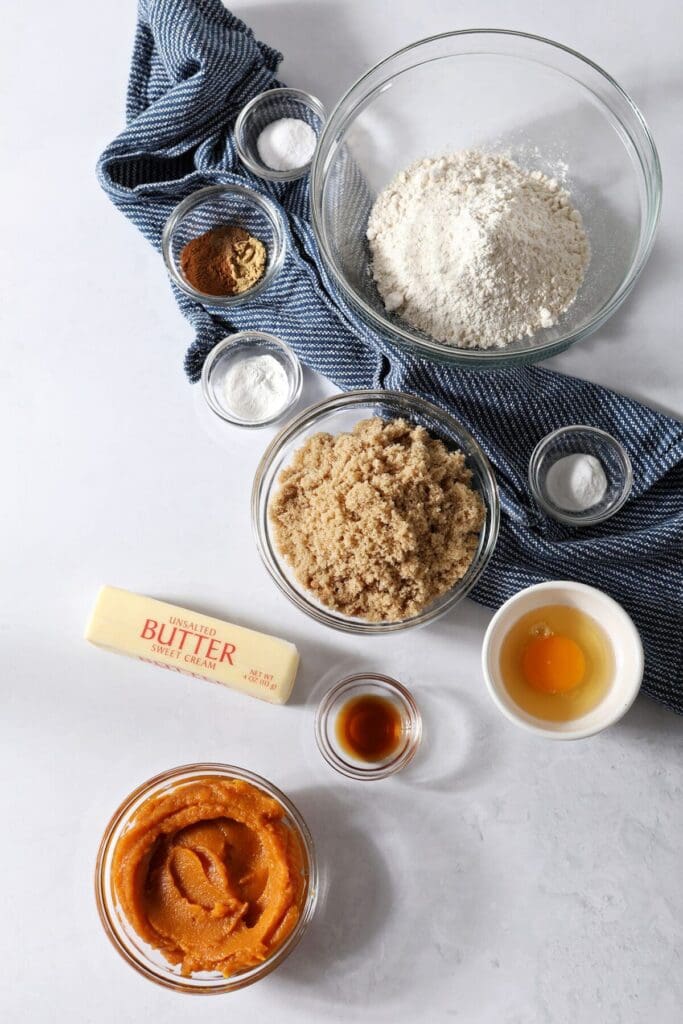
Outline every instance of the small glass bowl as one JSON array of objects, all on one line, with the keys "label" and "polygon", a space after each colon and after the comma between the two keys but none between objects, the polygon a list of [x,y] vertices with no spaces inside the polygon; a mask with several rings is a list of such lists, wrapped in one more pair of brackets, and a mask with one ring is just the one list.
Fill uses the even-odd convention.
[{"label": "small glass bowl", "polygon": [[[483,451],[475,440],[455,418],[438,406],[411,394],[396,391],[358,390],[334,396],[309,407],[284,426],[265,451],[255,475],[251,500],[252,525],[259,554],[276,585],[289,600],[305,613],[320,623],[344,632],[367,635],[381,635],[413,628],[432,622],[451,609],[466,596],[481,576],[494,550],[498,534],[500,513],[498,490],[492,469]],[[413,424],[422,426],[449,448],[462,450],[472,474],[472,484],[479,492],[486,508],[486,517],[474,557],[463,578],[416,615],[401,620],[376,622],[348,616],[321,604],[300,584],[291,568],[280,553],[275,542],[269,516],[271,498],[277,490],[280,473],[310,436],[323,432],[337,434],[351,431],[358,421],[375,416],[404,419]]]},{"label": "small glass bowl", "polygon": [[[244,427],[260,427],[277,421],[296,403],[301,394],[303,375],[299,359],[289,346],[274,335],[257,331],[243,331],[225,338],[213,348],[204,362],[201,379],[202,392],[207,403],[214,413],[227,422]],[[233,365],[255,355],[269,354],[274,357],[286,372],[289,384],[288,394],[281,407],[272,415],[259,419],[243,419],[227,405],[222,386],[228,369]]]},{"label": "small glass bowl", "polygon": [[[342,679],[329,690],[321,701],[316,712],[315,727],[316,742],[322,755],[329,765],[344,776],[358,780],[369,781],[384,778],[396,773],[409,764],[417,752],[422,737],[422,724],[420,711],[411,694],[401,683],[387,676],[376,674],[358,673]],[[336,735],[336,725],[338,716],[349,700],[361,696],[371,695],[390,700],[400,713],[402,721],[402,742],[399,750],[389,758],[378,762],[356,759],[341,746]]]},{"label": "small glass bowl", "polygon": [[[246,302],[265,290],[276,278],[284,263],[286,248],[286,227],[283,214],[274,202],[250,188],[236,184],[221,184],[200,189],[181,201],[171,214],[164,227],[162,237],[162,254],[169,274],[173,282],[181,291],[207,306],[230,307]],[[263,243],[267,251],[267,263],[264,275],[252,287],[238,295],[209,295],[193,287],[186,279],[181,269],[180,256],[185,245],[191,240],[216,227],[228,224],[236,225],[243,228]]]},{"label": "small glass bowl", "polygon": [[[119,954],[143,976],[165,987],[184,993],[214,994],[234,991],[260,980],[282,963],[299,942],[314,913],[318,892],[318,870],[312,838],[304,820],[292,802],[274,785],[261,777],[244,769],[222,764],[202,763],[176,767],[156,776],[136,788],[119,807],[106,827],[98,852],[95,873],[95,897],[100,918],[106,934]],[[286,812],[283,821],[290,829],[301,850],[306,883],[301,902],[299,919],[288,937],[272,956],[257,966],[228,978],[217,972],[198,972],[189,976],[180,975],[180,967],[169,964],[159,951],[152,948],[138,936],[118,907],[111,879],[113,857],[118,840],[126,830],[133,816],[143,802],[151,796],[199,778],[215,777],[244,780],[280,803]]]},{"label": "small glass bowl", "polygon": [[235,126],[235,139],[238,155],[247,168],[260,177],[273,181],[284,181],[297,179],[308,173],[312,163],[312,159],[301,167],[283,171],[274,170],[266,165],[260,157],[257,146],[258,136],[268,124],[285,117],[300,119],[310,126],[319,138],[325,121],[326,113],[322,103],[314,96],[301,90],[286,88],[278,88],[261,93],[245,105],[238,116]]},{"label": "small glass bowl", "polygon": [[[530,486],[535,500],[547,515],[559,522],[571,526],[587,526],[599,523],[614,515],[626,502],[632,486],[632,468],[628,454],[619,441],[607,432],[589,425],[571,425],[551,432],[538,443],[531,456],[528,473]],[[559,458],[576,453],[592,455],[601,462],[607,479],[607,490],[602,500],[584,511],[573,512],[560,508],[551,500],[546,487],[547,472]]]}]

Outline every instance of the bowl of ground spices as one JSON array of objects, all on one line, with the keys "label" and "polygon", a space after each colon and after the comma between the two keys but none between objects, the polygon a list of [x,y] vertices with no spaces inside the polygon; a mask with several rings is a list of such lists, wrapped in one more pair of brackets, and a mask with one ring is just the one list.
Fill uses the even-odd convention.
[{"label": "bowl of ground spices", "polygon": [[661,172],[656,147],[640,111],[614,79],[586,57],[558,43],[517,31],[475,30],[446,33],[408,45],[370,69],[342,97],[322,128],[311,170],[312,223],[324,263],[343,296],[373,329],[420,357],[479,370],[542,360],[587,337],[605,323],[629,294],[650,254],[658,224],[661,201]]},{"label": "bowl of ground spices", "polygon": [[252,491],[252,521],[259,552],[276,585],[299,608],[317,621],[345,632],[371,635],[397,631],[425,624],[446,613],[468,593],[480,577],[495,547],[499,523],[499,498],[493,471],[481,448],[457,420],[438,406],[410,394],[388,391],[353,391],[316,403],[284,427],[266,451],[257,470]]},{"label": "bowl of ground spices", "polygon": [[173,281],[182,291],[207,305],[232,306],[252,298],[270,285],[281,269],[285,255],[285,226],[282,213],[272,201],[250,188],[236,184],[208,186],[190,195],[177,206],[166,223],[162,237],[162,250],[167,269]]},{"label": "bowl of ground spices", "polygon": [[314,913],[318,895],[318,870],[313,842],[305,822],[288,797],[267,780],[240,767],[214,763],[200,763],[170,769],[140,785],[122,802],[107,826],[99,848],[95,873],[95,894],[102,926],[117,952],[144,978],[177,992],[204,995],[232,992],[261,980],[284,961],[302,937]]}]

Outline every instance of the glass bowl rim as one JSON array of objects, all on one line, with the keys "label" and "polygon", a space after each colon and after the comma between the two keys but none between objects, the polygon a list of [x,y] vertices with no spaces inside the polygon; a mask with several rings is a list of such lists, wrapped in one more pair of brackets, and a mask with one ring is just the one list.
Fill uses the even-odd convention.
[{"label": "glass bowl rim", "polygon": [[[346,676],[330,687],[320,700],[316,709],[314,727],[317,746],[324,760],[336,771],[343,776],[359,781],[375,781],[395,774],[407,766],[414,758],[420,746],[422,735],[422,717],[417,702],[406,686],[394,678],[381,673],[369,671],[356,673]],[[368,768],[354,765],[344,760],[336,754],[327,741],[325,729],[330,712],[335,701],[345,690],[364,681],[377,684],[384,690],[398,695],[402,704],[407,708],[412,727],[410,739],[405,748],[394,760],[380,766],[372,767],[372,762],[368,762]]]},{"label": "glass bowl rim", "polygon": [[[595,525],[612,517],[623,507],[631,492],[633,481],[632,463],[627,451],[618,439],[603,429],[587,424],[571,424],[552,431],[539,440],[531,455],[528,468],[528,481],[534,499],[547,516],[563,524],[570,526],[584,526]],[[552,444],[559,439],[580,432],[590,434],[614,450],[623,467],[624,477],[621,493],[615,501],[600,512],[564,512],[547,502],[542,493],[539,472],[542,461]]]},{"label": "glass bowl rim", "polygon": [[[373,65],[353,82],[336,103],[323,127],[312,163],[311,176],[311,222],[324,264],[344,297],[369,325],[407,351],[433,362],[464,367],[478,371],[541,361],[559,353],[594,333],[610,318],[631,292],[651,253],[660,219],[662,200],[662,177],[661,164],[654,138],[640,109],[623,87],[598,64],[571,47],[537,34],[502,28],[472,28],[438,33],[413,42],[395,51]],[[460,348],[449,346],[415,334],[409,326],[388,319],[366,303],[345,280],[333,257],[322,216],[322,200],[326,182],[327,160],[323,155],[328,138],[346,131],[350,114],[363,107],[382,87],[377,85],[369,95],[360,96],[350,111],[344,111],[349,101],[371,77],[400,57],[443,40],[475,36],[511,37],[540,44],[568,55],[598,74],[625,101],[642,133],[642,142],[652,161],[651,171],[647,171],[642,160],[639,147],[634,145],[646,194],[646,212],[639,233],[639,243],[643,243],[639,258],[633,261],[619,287],[584,327],[565,336],[523,350]],[[402,71],[409,71],[429,61],[417,61]],[[341,128],[334,131],[334,121],[343,115]],[[631,141],[633,135],[620,123]],[[570,77],[561,69],[553,68],[566,77]]]},{"label": "glass bowl rim", "polygon": [[[201,375],[201,388],[203,396],[211,410],[222,419],[231,424],[249,429],[262,427],[277,422],[294,406],[300,396],[303,383],[303,372],[300,360],[292,348],[282,339],[275,335],[265,331],[245,329],[229,335],[221,340],[211,349],[204,362]],[[255,343],[253,347],[255,352],[261,348],[261,342],[266,341],[274,345],[284,353],[293,374],[293,390],[287,402],[275,414],[256,420],[245,420],[233,415],[215,401],[209,389],[209,383],[212,371],[223,353],[234,345],[238,345],[247,339],[253,339]]]},{"label": "glass bowl rim", "polygon": [[323,131],[327,116],[326,109],[317,96],[304,90],[286,87],[272,89],[268,89],[256,95],[241,109],[235,123],[234,135],[237,152],[242,163],[253,173],[264,180],[275,181],[295,180],[304,176],[309,172],[313,162],[313,157],[305,164],[300,167],[284,171],[278,171],[267,167],[265,163],[253,161],[242,145],[242,136],[249,118],[265,99],[275,96],[283,100],[287,97],[300,102],[318,116],[321,122],[320,132],[316,132],[316,144]]},{"label": "glass bowl rim", "polygon": [[[307,824],[296,806],[286,794],[264,777],[241,767],[218,762],[199,762],[180,765],[157,774],[138,785],[121,801],[106,825],[98,847],[94,875],[95,900],[100,921],[107,937],[120,956],[141,975],[162,987],[193,995],[210,995],[235,991],[257,982],[281,964],[300,941],[315,912],[319,893],[319,870],[314,842]],[[119,938],[119,922],[107,895],[104,873],[109,853],[118,840],[117,832],[136,803],[163,783],[175,780],[179,783],[212,774],[222,778],[232,778],[248,782],[280,803],[295,827],[307,860],[308,878],[300,916],[293,930],[271,957],[247,971],[225,978],[215,978],[215,984],[198,987],[190,986],[182,975],[173,974],[169,964],[167,977],[157,973],[149,967],[143,958],[133,955]]]},{"label": "glass bowl rim", "polygon": [[[466,428],[453,416],[438,405],[410,393],[392,390],[358,389],[331,396],[309,406],[283,426],[267,447],[255,471],[251,497],[252,530],[261,560],[277,587],[295,606],[318,622],[343,632],[364,635],[384,635],[420,626],[436,620],[449,611],[468,594],[479,580],[495,549],[500,528],[500,498],[494,471],[483,449]],[[298,586],[294,586],[270,556],[267,525],[267,504],[261,516],[261,499],[265,477],[271,465],[286,444],[293,440],[307,427],[317,425],[327,414],[358,406],[377,405],[390,402],[407,405],[406,416],[412,410],[445,423],[447,428],[470,445],[473,453],[465,453],[467,458],[473,458],[486,486],[478,488],[486,507],[486,517],[484,528],[489,532],[484,547],[480,548],[463,578],[419,613],[409,619],[386,622],[375,622],[344,617],[339,613],[313,603]]]},{"label": "glass bowl rim", "polygon": [[[275,280],[284,265],[287,231],[284,215],[280,209],[271,199],[246,185],[235,183],[220,183],[197,189],[184,198],[172,211],[164,224],[161,241],[162,256],[172,282],[183,292],[205,306],[230,307],[239,305],[253,298],[262,292]],[[274,252],[268,250],[269,263],[262,278],[241,294],[231,295],[212,295],[199,291],[186,281],[179,271],[171,252],[171,244],[174,232],[185,216],[208,199],[219,194],[231,194],[237,196],[245,203],[257,207],[270,223],[275,241]]]}]

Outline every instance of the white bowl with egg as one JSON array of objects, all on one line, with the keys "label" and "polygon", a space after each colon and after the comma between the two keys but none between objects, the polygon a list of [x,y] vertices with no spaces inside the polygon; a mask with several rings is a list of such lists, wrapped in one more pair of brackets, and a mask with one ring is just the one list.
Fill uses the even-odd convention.
[{"label": "white bowl with egg", "polygon": [[[514,595],[496,612],[485,634],[482,653],[482,668],[487,687],[496,706],[510,721],[532,733],[552,739],[569,740],[585,738],[601,731],[618,721],[632,705],[640,689],[644,667],[643,647],[637,628],[620,604],[597,588],[571,581],[552,581],[531,586]],[[600,702],[582,717],[564,721],[552,721],[536,717],[523,710],[511,696],[504,681],[501,660],[502,645],[509,632],[522,616],[531,611],[555,605],[563,605],[576,608],[591,617],[602,629],[611,645],[613,657],[612,677]]]}]

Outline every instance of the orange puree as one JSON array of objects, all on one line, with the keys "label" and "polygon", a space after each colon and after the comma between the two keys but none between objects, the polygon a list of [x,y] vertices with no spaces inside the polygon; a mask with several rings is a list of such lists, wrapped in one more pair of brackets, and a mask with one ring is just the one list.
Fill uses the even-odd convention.
[{"label": "orange puree", "polygon": [[248,782],[207,775],[153,796],[141,804],[116,846],[113,862],[113,886],[121,909],[140,938],[159,950],[172,965],[180,964],[183,976],[198,971],[217,971],[227,976],[249,969],[270,957],[285,940],[297,922],[304,885],[302,852],[296,835],[283,820],[285,812],[281,805]]}]

